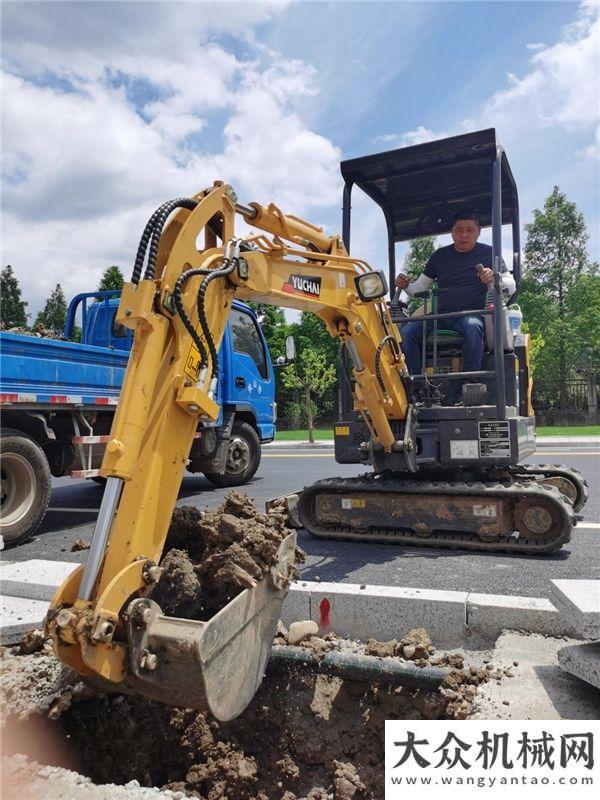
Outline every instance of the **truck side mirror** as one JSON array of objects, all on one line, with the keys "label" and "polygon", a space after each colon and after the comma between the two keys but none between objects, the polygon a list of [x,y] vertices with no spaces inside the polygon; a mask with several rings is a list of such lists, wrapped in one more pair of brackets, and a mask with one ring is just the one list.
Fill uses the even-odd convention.
[{"label": "truck side mirror", "polygon": [[285,345],[286,361],[291,362],[295,360],[296,354],[295,341],[293,335],[286,336]]}]

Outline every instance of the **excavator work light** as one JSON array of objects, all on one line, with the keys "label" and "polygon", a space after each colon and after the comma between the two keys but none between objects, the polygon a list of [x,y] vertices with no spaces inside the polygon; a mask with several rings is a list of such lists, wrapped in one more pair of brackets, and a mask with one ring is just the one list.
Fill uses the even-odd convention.
[{"label": "excavator work light", "polygon": [[376,271],[357,276],[355,280],[356,289],[360,298],[363,302],[371,301],[379,298],[387,294],[388,290],[386,279],[382,271]]}]

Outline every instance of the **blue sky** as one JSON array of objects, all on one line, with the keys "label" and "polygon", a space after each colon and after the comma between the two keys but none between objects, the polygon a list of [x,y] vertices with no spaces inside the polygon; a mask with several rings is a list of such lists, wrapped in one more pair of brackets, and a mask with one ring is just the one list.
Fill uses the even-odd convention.
[{"label": "blue sky", "polygon": [[[461,132],[496,126],[519,186],[524,223],[557,183],[587,217],[592,257],[598,259],[598,136],[599,108],[598,3],[524,2],[264,2],[260,3],[6,2],[3,6],[3,116],[5,183],[3,202],[3,263],[12,263],[34,313],[58,281],[69,294],[94,288],[105,265],[118,263],[128,275],[141,230],[152,210],[166,198],[193,193],[217,178],[231,181],[243,201],[271,202],[336,232],[341,228],[339,160]],[[354,202],[353,253],[381,267],[385,260],[384,226],[379,212],[358,196]]]}]

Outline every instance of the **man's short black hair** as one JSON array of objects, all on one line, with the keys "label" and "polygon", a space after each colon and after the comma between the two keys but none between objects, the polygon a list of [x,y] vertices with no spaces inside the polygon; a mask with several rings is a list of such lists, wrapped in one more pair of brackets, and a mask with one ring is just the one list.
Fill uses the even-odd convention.
[{"label": "man's short black hair", "polygon": [[451,229],[455,226],[457,222],[465,220],[470,220],[475,221],[479,228],[481,228],[480,218],[478,213],[476,211],[469,209],[462,209],[456,212],[452,218]]}]

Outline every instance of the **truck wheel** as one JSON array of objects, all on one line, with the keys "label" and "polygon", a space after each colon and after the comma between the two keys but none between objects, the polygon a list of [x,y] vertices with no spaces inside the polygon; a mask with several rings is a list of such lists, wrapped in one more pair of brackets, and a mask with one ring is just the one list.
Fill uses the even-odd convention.
[{"label": "truck wheel", "polygon": [[245,484],[253,477],[259,466],[261,458],[261,448],[259,436],[256,431],[250,424],[243,422],[234,422],[229,445],[225,474],[206,472],[205,476],[217,487],[233,487]]},{"label": "truck wheel", "polygon": [[1,431],[2,445],[2,461],[0,471],[1,482],[0,497],[0,533],[6,546],[13,546],[26,540],[42,521],[49,503],[51,488],[51,474],[48,462],[43,451],[33,439],[20,431],[6,428]]}]

